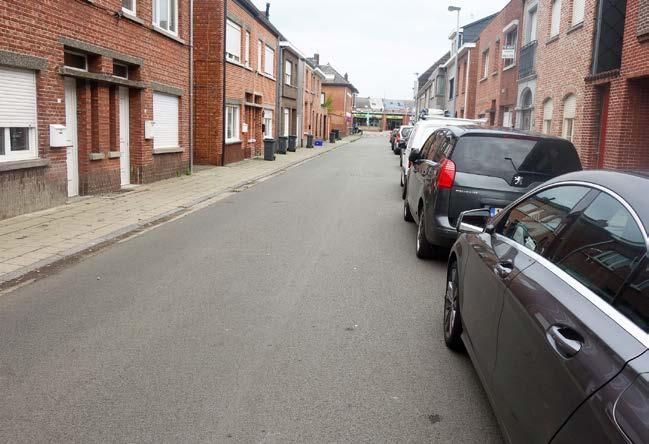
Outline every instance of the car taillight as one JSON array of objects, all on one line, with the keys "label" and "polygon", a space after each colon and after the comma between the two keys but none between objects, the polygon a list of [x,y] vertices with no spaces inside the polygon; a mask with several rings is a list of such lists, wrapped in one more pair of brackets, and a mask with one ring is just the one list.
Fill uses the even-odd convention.
[{"label": "car taillight", "polygon": [[441,163],[440,170],[437,180],[437,184],[438,188],[443,189],[449,189],[453,187],[455,177],[456,167],[455,163],[452,160],[446,159]]},{"label": "car taillight", "polygon": [[401,135],[397,134],[396,139],[397,142],[401,141],[400,140],[400,136]]}]

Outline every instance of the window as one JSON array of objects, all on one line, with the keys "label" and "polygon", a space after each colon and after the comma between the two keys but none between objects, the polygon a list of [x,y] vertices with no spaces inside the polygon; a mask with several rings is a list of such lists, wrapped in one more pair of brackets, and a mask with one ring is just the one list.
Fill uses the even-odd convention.
[{"label": "window", "polygon": [[227,19],[226,30],[226,58],[233,61],[237,62],[241,62],[241,27],[233,22]]},{"label": "window", "polygon": [[320,104],[322,107],[325,103],[325,93],[321,93],[320,96]]},{"label": "window", "polygon": [[584,18],[585,8],[585,0],[573,0],[572,7],[572,26],[576,25],[583,22]]},{"label": "window", "polygon": [[436,85],[437,89],[436,94],[439,96],[443,96],[445,92],[445,82],[443,77],[442,76],[438,76],[436,81]]},{"label": "window", "polygon": [[292,85],[292,64],[288,59],[285,63],[285,83],[288,85]]},{"label": "window", "polygon": [[482,77],[484,78],[488,77],[489,71],[489,51],[488,49],[483,52],[482,57]]},{"label": "window", "polygon": [[136,14],[136,0],[122,0],[122,7],[123,11],[127,12],[134,15]]},{"label": "window", "polygon": [[177,29],[178,11],[177,4],[178,0],[153,0],[153,23],[158,27],[173,34],[177,34]]},{"label": "window", "polygon": [[265,50],[264,72],[268,75],[274,77],[274,56],[275,52],[270,46],[266,45]]},{"label": "window", "polygon": [[649,264],[645,260],[645,264],[639,268],[635,275],[614,300],[613,305],[623,314],[646,332],[649,333]]},{"label": "window", "polygon": [[37,141],[36,82],[35,73],[31,71],[4,67],[0,67],[0,111],[0,162],[22,160],[37,157]]},{"label": "window", "polygon": [[542,131],[546,134],[551,134],[552,130],[552,122],[553,106],[553,102],[551,98],[547,98],[543,105],[543,126]]},{"label": "window", "polygon": [[503,121],[502,126],[508,128],[514,127],[513,126],[512,112],[510,107],[503,107]]},{"label": "window", "polygon": [[128,79],[128,66],[123,64],[113,62],[113,75],[121,78]]},{"label": "window", "polygon": [[574,122],[576,111],[576,97],[574,94],[570,94],[564,101],[563,126],[562,133],[562,137],[572,142],[574,130]]},{"label": "window", "polygon": [[644,238],[633,217],[621,203],[607,193],[601,192],[592,202],[559,236],[559,241],[550,258],[555,264],[605,300],[610,303],[632,271],[639,263],[646,252]]},{"label": "window", "polygon": [[88,68],[87,63],[87,57],[85,54],[73,52],[65,51],[64,54],[64,65],[67,67],[87,71]]},{"label": "window", "polygon": [[521,117],[520,121],[521,129],[529,131],[532,127],[533,112],[532,103],[532,93],[529,88],[525,88],[521,96]]},{"label": "window", "polygon": [[240,113],[240,108],[235,105],[226,105],[226,142],[232,142],[239,141],[240,133],[239,127]]},{"label": "window", "polygon": [[273,116],[273,111],[271,110],[264,110],[263,117],[263,122],[264,120],[263,126],[264,138],[272,138],[273,136],[272,122]]},{"label": "window", "polygon": [[179,132],[178,128],[179,112],[179,102],[177,96],[154,92],[153,97],[154,138],[154,149],[175,148],[179,148]]},{"label": "window", "polygon": [[505,38],[505,46],[502,51],[513,51],[513,57],[504,59],[504,67],[506,68],[515,64],[516,60],[517,37],[517,33],[518,29],[515,27],[506,33]]},{"label": "window", "polygon": [[245,38],[245,45],[244,60],[244,64],[248,67],[250,67],[250,32],[246,31]]},{"label": "window", "polygon": [[553,37],[559,34],[560,29],[561,9],[561,0],[553,0],[551,6],[551,18],[550,33],[550,37]]},{"label": "window", "polygon": [[283,111],[283,136],[287,136],[289,135],[290,123],[290,111],[288,108],[284,108]]},{"label": "window", "polygon": [[451,100],[453,99],[454,91],[454,79],[452,78],[450,79],[449,80],[449,100]]},{"label": "window", "polygon": [[569,216],[578,203],[588,194],[590,188],[579,186],[560,186],[548,189],[526,199],[513,208],[497,229],[497,232],[536,253],[547,258],[550,249],[557,238],[570,220]]},{"label": "window", "polygon": [[257,55],[257,71],[261,73],[262,67],[262,61],[263,47],[263,43],[260,39],[258,42]]},{"label": "window", "polygon": [[536,40],[537,38],[537,26],[538,10],[537,6],[535,6],[529,10],[527,15],[526,34],[526,44]]}]

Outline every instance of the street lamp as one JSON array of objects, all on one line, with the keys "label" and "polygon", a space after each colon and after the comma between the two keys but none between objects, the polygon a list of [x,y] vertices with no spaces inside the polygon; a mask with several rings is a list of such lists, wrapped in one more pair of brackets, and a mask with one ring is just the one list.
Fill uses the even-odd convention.
[{"label": "street lamp", "polygon": [[[454,85],[453,96],[458,96],[457,95],[456,92],[458,88],[458,73],[459,69],[458,64],[458,55],[460,43],[459,37],[460,23],[460,15],[461,7],[450,5],[452,6],[448,6],[448,12],[457,12],[456,26],[455,39],[455,64],[454,81]],[[451,116],[453,116],[455,112],[454,108],[451,113]],[[453,103],[455,108],[454,97],[453,98]]]}]

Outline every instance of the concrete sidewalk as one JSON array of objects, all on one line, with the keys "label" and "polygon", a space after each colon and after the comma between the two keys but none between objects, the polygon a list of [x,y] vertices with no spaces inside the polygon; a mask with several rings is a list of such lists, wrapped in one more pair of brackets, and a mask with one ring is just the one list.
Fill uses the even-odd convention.
[{"label": "concrete sidewalk", "polygon": [[109,243],[150,226],[155,225],[217,199],[229,192],[237,191],[274,174],[356,140],[357,136],[350,136],[335,144],[326,143],[324,147],[311,149],[300,148],[295,152],[276,156],[276,161],[270,162],[255,158],[222,167],[200,168],[193,174],[135,187],[132,191],[96,196],[88,196],[72,199],[64,205],[0,221],[0,284],[17,283],[20,278],[89,250]]}]

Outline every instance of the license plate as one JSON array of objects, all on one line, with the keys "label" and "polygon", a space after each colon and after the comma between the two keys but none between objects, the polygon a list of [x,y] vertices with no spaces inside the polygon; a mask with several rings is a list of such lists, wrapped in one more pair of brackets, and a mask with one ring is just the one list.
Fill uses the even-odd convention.
[{"label": "license plate", "polygon": [[503,208],[490,207],[489,212],[490,210],[490,217],[493,217],[497,215],[502,209]]}]

